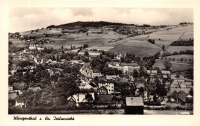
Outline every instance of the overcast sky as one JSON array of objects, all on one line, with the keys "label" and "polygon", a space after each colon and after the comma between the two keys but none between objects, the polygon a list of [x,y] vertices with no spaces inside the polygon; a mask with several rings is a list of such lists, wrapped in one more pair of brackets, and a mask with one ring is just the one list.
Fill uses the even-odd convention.
[{"label": "overcast sky", "polygon": [[178,24],[181,22],[193,22],[193,9],[186,8],[176,9],[164,8],[155,9],[129,8],[30,8],[26,7],[28,8],[14,8],[10,9],[9,16],[9,32],[18,32],[37,29],[37,28],[41,28],[46,27],[50,25],[57,25],[78,21],[104,21],[124,23],[133,24],[138,24],[143,25],[141,24],[160,25],[171,25]]}]

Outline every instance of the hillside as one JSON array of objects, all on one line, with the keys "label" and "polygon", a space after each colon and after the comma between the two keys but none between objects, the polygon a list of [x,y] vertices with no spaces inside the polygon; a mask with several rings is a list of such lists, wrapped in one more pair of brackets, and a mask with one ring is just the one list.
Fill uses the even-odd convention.
[{"label": "hillside", "polygon": [[79,22],[74,22],[65,24],[57,25],[58,26],[52,25],[51,25],[46,28],[65,28],[70,27],[74,28],[75,26],[84,27],[101,27],[111,25],[116,25],[120,26],[125,25],[135,25],[133,24],[116,23],[102,21],[96,22],[91,21],[93,22],[85,22],[77,21]]}]

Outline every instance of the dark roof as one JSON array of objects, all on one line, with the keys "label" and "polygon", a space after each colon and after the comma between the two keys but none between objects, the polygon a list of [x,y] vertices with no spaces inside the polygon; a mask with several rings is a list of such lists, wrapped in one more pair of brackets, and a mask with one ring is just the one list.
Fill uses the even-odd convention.
[{"label": "dark roof", "polygon": [[186,101],[186,96],[187,98],[188,94],[184,92],[183,92],[179,94],[178,93],[178,98],[184,102]]},{"label": "dark roof", "polygon": [[140,66],[136,63],[121,63],[121,66],[131,66],[135,67],[136,66]]},{"label": "dark roof", "polygon": [[13,100],[16,99],[17,95],[18,97],[17,92],[9,92],[8,97],[9,100]]},{"label": "dark roof", "polygon": [[126,97],[126,106],[143,106],[144,105],[142,97]]},{"label": "dark roof", "polygon": [[193,103],[193,97],[190,95],[189,94],[186,98],[186,103]]},{"label": "dark roof", "polygon": [[126,78],[121,78],[120,77],[119,82],[124,83],[128,83],[128,79]]},{"label": "dark roof", "polygon": [[24,87],[25,83],[23,82],[14,82],[13,85],[13,90],[20,90]]},{"label": "dark roof", "polygon": [[97,87],[97,85],[93,83],[89,83],[89,85],[93,87]]}]

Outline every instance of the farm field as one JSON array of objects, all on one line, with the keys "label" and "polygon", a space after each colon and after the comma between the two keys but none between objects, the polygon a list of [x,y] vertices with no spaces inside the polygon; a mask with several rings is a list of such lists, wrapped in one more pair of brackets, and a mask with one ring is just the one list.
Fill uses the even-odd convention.
[{"label": "farm field", "polygon": [[193,69],[193,64],[189,64],[179,63],[172,63],[172,69],[171,67],[172,71],[180,71],[184,70]]},{"label": "farm field", "polygon": [[[82,47],[85,44],[90,44],[92,46],[97,46],[100,48],[97,48],[102,50],[103,47],[100,46],[104,45],[107,41],[115,40],[121,37],[126,37],[125,35],[107,34],[89,34],[87,37],[86,33],[74,34],[62,34],[61,37],[56,36],[46,37],[38,32],[36,33],[24,32],[23,34],[29,35],[32,36],[37,36],[39,37],[38,40],[45,39],[47,39],[55,41],[55,43],[44,44],[43,47],[52,48],[56,49],[61,48],[62,45],[64,48],[68,48],[72,46],[76,46],[76,47],[81,45]],[[22,46],[26,43],[20,41],[16,39],[17,44],[19,44],[16,46]],[[111,47],[107,47],[106,49],[105,47],[105,51],[107,51],[112,48]],[[51,30],[41,30],[45,33],[47,33],[43,31],[53,31]],[[16,41],[14,40],[10,39],[12,40],[10,41]],[[59,31],[58,29],[57,31]]]},{"label": "farm field", "polygon": [[180,37],[180,40],[185,40],[194,39],[193,35],[194,37],[193,32],[194,31],[188,31],[184,33],[183,36]]},{"label": "farm field", "polygon": [[130,37],[125,40],[134,40],[147,41],[148,39],[148,35],[140,35],[138,36]]},{"label": "farm field", "polygon": [[[121,52],[128,53],[133,53],[137,55],[138,56],[148,56],[156,54],[156,53],[161,51],[161,49],[157,46],[146,41],[136,40],[132,39],[135,37],[131,37],[132,38],[127,38],[123,40],[116,42],[107,44],[104,46],[115,47],[108,51],[115,53],[116,54]],[[136,37],[139,38],[137,35]]]},{"label": "farm field", "polygon": [[180,39],[181,38],[191,38],[193,35],[193,26],[189,26],[185,27],[179,26],[167,31],[166,30],[162,31],[155,32],[149,35],[149,39],[153,39],[155,40],[155,44],[159,46],[160,47],[162,47],[164,44],[166,48],[167,49],[171,43]]},{"label": "farm field", "polygon": [[[180,71],[184,70],[193,69],[193,64],[182,63],[178,63],[172,62],[172,68],[171,66],[170,70],[175,71],[181,70]],[[162,70],[166,68],[165,67],[163,64],[163,61],[156,61],[154,65],[153,64],[153,68],[158,67]]]},{"label": "farm field", "polygon": [[92,49],[101,50],[107,51],[113,48],[114,47],[109,47],[97,46],[93,46],[86,49],[90,50]]},{"label": "farm field", "polygon": [[167,58],[171,58],[171,59],[173,58],[178,59],[176,58],[180,59],[181,58],[189,60],[189,59],[193,60],[193,55],[187,55],[183,54],[181,55],[177,55],[167,56]]},{"label": "farm field", "polygon": [[166,50],[166,52],[172,53],[176,51],[177,52],[189,50],[193,50],[193,46],[169,46]]},{"label": "farm field", "polygon": [[127,46],[121,45],[119,46],[118,46],[108,51],[115,53],[116,54],[117,54],[121,52],[126,53],[133,53],[137,56],[151,56],[155,54],[161,50],[158,48],[159,49],[146,47],[134,46]]},{"label": "farm field", "polygon": [[[67,33],[63,34],[61,33],[61,29],[52,28],[51,30],[44,29],[37,32],[35,32],[31,33],[30,31],[21,33],[22,35],[39,36],[38,40],[43,39],[47,39],[55,41],[55,43],[44,44],[43,47],[58,49],[62,46],[65,48],[69,48],[72,46],[70,45],[75,46],[77,47],[86,44],[90,44],[91,47],[88,48],[88,50],[95,49],[108,51],[116,53],[122,52],[127,53],[134,53],[138,56],[148,56],[156,54],[158,52],[162,52],[161,48],[164,44],[165,45],[166,51],[172,53],[176,51],[178,52],[180,51],[193,50],[193,47],[183,46],[170,46],[170,44],[174,41],[176,41],[181,38],[183,39],[193,36],[193,26],[181,27],[183,26],[173,26],[173,28],[169,30],[165,30],[165,28],[161,29],[158,31],[148,35],[142,35],[131,37],[127,37],[127,35],[123,35],[117,34],[114,32],[108,32],[108,34],[94,34],[90,33],[87,35],[86,33],[72,34]],[[16,40],[17,46],[19,46],[23,47],[25,43]],[[152,43],[147,42],[148,39],[155,39],[155,44],[150,44]],[[44,37],[43,33],[52,34],[54,35],[49,37]],[[115,41],[120,38],[124,38],[121,40]],[[111,43],[107,43],[108,41],[112,41]],[[60,37],[57,36],[60,35]]]},{"label": "farm field", "polygon": [[18,47],[26,47],[25,42],[20,41],[22,40],[14,39],[9,39],[9,42],[10,40],[13,44],[14,45]]}]

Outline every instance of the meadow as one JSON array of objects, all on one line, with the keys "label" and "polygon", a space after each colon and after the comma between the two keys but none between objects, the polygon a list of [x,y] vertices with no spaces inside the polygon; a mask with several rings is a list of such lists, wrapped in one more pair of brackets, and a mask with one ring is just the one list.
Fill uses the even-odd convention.
[{"label": "meadow", "polygon": [[[72,46],[70,45],[75,46],[77,47],[86,44],[90,44],[89,50],[92,49],[103,50],[112,52],[117,53],[121,52],[128,53],[134,53],[138,56],[146,56],[153,55],[158,52],[162,52],[161,48],[164,44],[165,45],[166,51],[172,53],[176,51],[178,52],[180,51],[193,50],[193,47],[183,46],[170,46],[170,44],[174,41],[176,41],[181,38],[182,39],[187,39],[192,37],[193,35],[193,26],[188,26],[184,27],[180,26],[169,26],[166,28],[170,27],[173,29],[167,30],[164,28],[160,29],[156,32],[154,32],[148,35],[140,35],[132,37],[127,37],[127,35],[121,35],[116,33],[112,31],[109,31],[108,34],[93,34],[91,33],[87,35],[86,33],[81,33],[77,34],[75,33],[71,34],[68,33],[62,34],[60,28],[56,29],[57,28],[53,28],[50,30],[45,29],[41,30],[41,29],[37,32],[35,32],[31,33],[30,31],[20,33],[23,35],[38,36],[39,39],[47,39],[55,41],[55,43],[44,44],[45,47],[58,49],[62,46],[65,48],[69,48]],[[19,44],[16,46],[24,46],[24,43],[16,40],[11,40],[13,41],[17,44]],[[155,39],[155,44],[150,44],[152,43],[147,42],[148,39]],[[51,36],[46,38],[43,34],[45,33],[50,34],[54,34]],[[120,41],[119,38],[124,38]]]},{"label": "meadow", "polygon": [[160,47],[162,47],[164,45],[166,49],[170,46],[171,43],[180,39],[185,39],[183,40],[187,39],[188,40],[189,38],[193,38],[193,26],[188,26],[184,27],[181,26],[177,27],[172,27],[172,29],[168,30],[164,30],[155,32],[149,35],[149,39],[153,39],[155,40],[155,44],[159,46]]},{"label": "meadow", "polygon": [[184,63],[186,64],[182,63],[183,64],[177,63],[172,63],[172,68],[171,66],[172,71],[182,71],[190,69],[193,69],[193,64],[188,64]]},{"label": "meadow", "polygon": [[[178,63],[172,62],[171,65],[172,63],[172,67],[169,69],[173,71],[178,71],[178,70],[182,71],[190,69],[193,69],[193,64],[182,63]],[[158,61],[157,60],[153,66],[153,68],[157,67],[161,69],[161,70],[165,69],[165,66],[163,65],[163,61],[159,61],[161,60]]]},{"label": "meadow", "polygon": [[166,51],[167,52],[172,53],[176,51],[177,52],[189,50],[193,50],[194,49],[193,46],[169,46]]},{"label": "meadow", "polygon": [[181,55],[177,55],[167,56],[167,58],[172,58],[170,59],[174,58],[177,59],[181,59],[181,58],[189,60],[189,59],[193,60],[193,55],[189,55],[183,54]]}]

